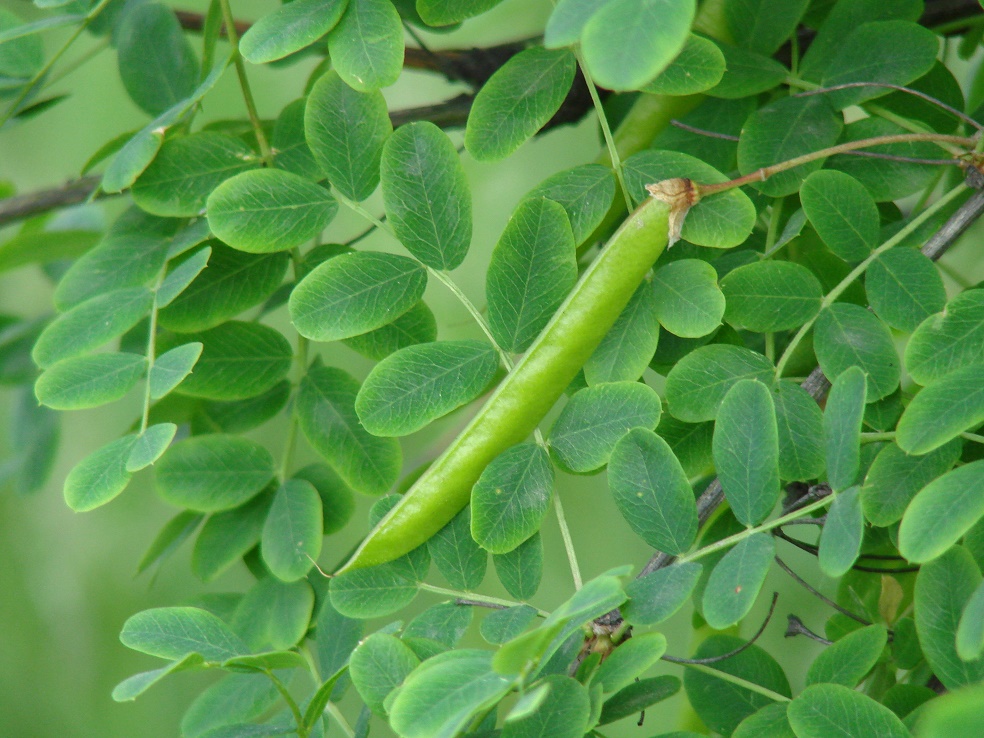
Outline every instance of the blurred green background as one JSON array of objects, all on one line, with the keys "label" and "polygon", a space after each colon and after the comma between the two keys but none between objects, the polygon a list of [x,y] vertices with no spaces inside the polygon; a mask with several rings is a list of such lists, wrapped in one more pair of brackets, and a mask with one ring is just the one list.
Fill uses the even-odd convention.
[{"label": "blurred green background", "polygon": [[[175,737],[184,708],[212,678],[210,674],[171,677],[134,703],[116,704],[109,698],[113,686],[132,673],[156,667],[155,660],[126,650],[116,638],[125,618],[144,608],[183,603],[203,592],[242,591],[250,580],[242,566],[205,587],[190,574],[187,546],[158,572],[135,577],[136,564],[161,525],[175,513],[154,496],[151,471],[141,472],[122,496],[106,507],[82,515],[71,512],[61,500],[61,483],[68,470],[86,454],[119,435],[136,417],[134,397],[107,408],[63,415],[62,445],[50,484],[33,497],[22,497],[0,487],[0,735],[21,738],[78,738],[94,736]],[[71,96],[38,118],[0,131],[0,179],[13,184],[19,193],[55,185],[77,175],[87,158],[111,137],[144,125],[147,119],[126,96],[117,75],[115,54],[88,35],[72,48],[60,67],[70,72],[51,89]],[[593,160],[600,148],[596,124],[591,117],[576,126],[559,129],[534,141],[502,163],[480,164],[463,155],[475,202],[475,238],[470,256],[454,277],[476,303],[483,304],[484,265],[512,209],[526,191],[553,172]],[[641,567],[650,553],[618,514],[607,495],[604,477],[559,476],[558,483],[586,579],[626,561]],[[798,589],[782,572],[773,572],[765,590],[782,592],[776,617],[761,643],[783,663],[795,689],[802,686],[803,671],[820,647],[804,639],[782,640],[786,613],[795,613],[819,633],[830,610]],[[451,36],[424,36],[434,46],[481,46],[535,35],[553,6],[546,0],[508,0],[494,11],[469,22]],[[37,268],[0,273],[0,312],[32,317],[49,312],[52,284]],[[262,116],[273,118],[285,104],[300,96],[314,58],[286,68],[248,68]],[[571,595],[572,585],[555,521],[550,517],[544,531],[548,573],[534,603],[547,608]],[[385,93],[393,109],[437,102],[461,90],[435,77],[411,72]],[[644,729],[627,720],[606,732],[609,736],[648,735],[679,728],[689,720],[681,698],[650,711]],[[466,313],[441,286],[430,286],[427,298],[439,318],[441,338],[476,335]],[[431,457],[463,422],[460,414],[406,440],[406,470]],[[230,71],[206,101],[198,123],[244,114],[235,75]],[[350,528],[326,543],[322,565],[332,567],[362,533],[369,501],[365,499]],[[671,655],[689,655],[696,645],[689,612],[683,612],[666,625]],[[370,364],[347,350],[333,345],[324,351],[327,360],[363,377]],[[833,582],[821,580],[809,555],[786,550],[786,560],[831,595]],[[0,458],[9,451],[9,428],[13,391],[0,387]],[[344,240],[364,228],[356,218],[343,213],[329,231],[329,239]],[[275,2],[234,2],[236,16],[252,20],[275,7]],[[284,423],[277,419],[253,434],[278,451]],[[126,203],[119,197],[90,207],[109,223]],[[4,0],[0,5],[30,20],[42,16],[27,1]],[[756,628],[768,604],[763,596],[745,627],[745,636]],[[49,54],[68,36],[62,29],[44,35]],[[365,241],[367,248],[396,249],[384,236]],[[485,586],[490,594],[502,593],[490,567]],[[414,604],[415,611],[439,601],[434,595],[422,595]],[[286,317],[280,312],[272,323],[286,329]],[[681,675],[681,668],[667,665],[661,671]],[[379,199],[369,201],[370,209],[381,211]],[[297,463],[314,460],[306,450]],[[389,733],[377,722],[374,735]],[[83,66],[73,62],[95,53]],[[204,9],[189,2],[181,9]]]}]

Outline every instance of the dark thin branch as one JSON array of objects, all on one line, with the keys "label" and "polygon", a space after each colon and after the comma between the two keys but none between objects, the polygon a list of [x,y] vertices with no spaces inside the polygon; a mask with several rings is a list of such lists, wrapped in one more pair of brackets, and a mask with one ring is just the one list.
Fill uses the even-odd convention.
[{"label": "dark thin branch", "polygon": [[666,655],[664,654],[661,659],[672,663],[690,665],[708,665],[726,660],[738,655],[756,642],[761,636],[771,620],[774,613],[778,597],[778,592],[774,592],[769,610],[763,622],[751,639],[737,648],[727,653],[718,656],[695,659],[690,659]]},{"label": "dark thin branch", "polygon": [[508,609],[505,605],[483,601],[475,600],[464,598],[456,598],[453,604],[460,606],[464,606],[481,607],[489,609]]},{"label": "dark thin branch", "polygon": [[800,585],[824,603],[846,616],[864,625],[871,625],[870,622],[841,606],[837,603],[824,595],[803,579],[783,561],[780,557],[776,556],[775,560],[779,567],[794,579]]},{"label": "dark thin branch", "polygon": [[815,641],[827,646],[833,645],[833,641],[827,639],[817,634],[808,628],[797,615],[790,614],[787,617],[788,622],[785,637],[790,638],[799,635],[803,635]]},{"label": "dark thin branch", "polygon": [[96,188],[101,178],[96,176],[90,176],[68,181],[59,187],[29,193],[0,200],[0,227],[18,221],[55,209],[85,202]]},{"label": "dark thin branch", "polygon": [[[858,571],[869,573],[892,574],[914,573],[919,571],[919,566],[901,567],[892,568],[884,567],[873,567],[855,563],[851,568]],[[788,536],[779,529],[775,529],[773,534],[781,539],[802,550],[815,556],[818,554],[818,547],[814,545],[803,542]],[[874,560],[903,560],[899,557],[892,557],[868,554],[862,554],[858,558],[868,558]]]}]

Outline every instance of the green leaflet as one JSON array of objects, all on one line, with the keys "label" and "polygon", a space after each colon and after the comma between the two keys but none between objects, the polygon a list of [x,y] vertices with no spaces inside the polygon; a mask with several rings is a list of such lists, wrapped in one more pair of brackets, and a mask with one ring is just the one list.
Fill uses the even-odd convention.
[{"label": "green leaflet", "polygon": [[221,432],[238,433],[253,429],[274,417],[287,405],[291,389],[289,380],[283,379],[265,392],[254,397],[236,401],[204,401],[195,403],[194,413],[191,418],[193,431],[197,434],[212,432]]},{"label": "green leaflet", "polygon": [[633,428],[655,429],[661,416],[661,402],[659,396],[645,384],[629,381],[601,384],[582,389],[573,395],[551,428],[548,440],[551,452],[562,468],[577,473],[592,472],[607,463],[615,445],[624,434]]},{"label": "green leaflet", "polygon": [[539,532],[535,534],[508,553],[494,555],[493,560],[498,578],[509,594],[517,599],[526,600],[532,597],[539,588],[543,572],[543,545]]},{"label": "green leaflet", "polygon": [[[869,82],[905,85],[929,72],[934,65],[938,51],[938,37],[931,31],[912,22],[891,20],[864,23],[856,28],[845,38],[841,39],[837,54],[832,57],[821,80],[821,85],[827,87],[856,82]],[[888,93],[888,89],[875,87],[862,87],[835,91],[825,96],[839,110]]]},{"label": "green leaflet", "polygon": [[126,464],[136,439],[136,435],[130,434],[113,441],[87,456],[70,471],[65,480],[64,487],[64,495],[66,503],[70,508],[78,512],[88,511],[109,502],[124,490],[132,475],[126,468]]},{"label": "green leaflet", "polygon": [[586,164],[556,173],[543,180],[526,195],[523,199],[534,199],[542,197],[556,202],[563,206],[568,216],[576,244],[581,245],[601,223],[613,202],[616,193],[614,176],[610,168],[597,164]]},{"label": "green leaflet", "polygon": [[545,198],[522,201],[508,223],[492,254],[486,277],[486,290],[490,328],[499,345],[507,351],[521,352],[527,349],[553,315],[577,280],[577,269],[573,234],[563,207]]},{"label": "green leaflet", "polygon": [[335,576],[331,581],[329,592],[332,606],[341,614],[351,618],[364,619],[389,615],[406,607],[416,596],[419,582],[426,576],[430,561],[426,548],[421,547],[398,559],[384,564],[350,571]]},{"label": "green leaflet", "polygon": [[861,550],[864,532],[864,520],[861,507],[860,488],[855,486],[844,490],[837,495],[829,509],[820,539],[818,558],[821,570],[830,577],[840,577],[847,573],[855,562]]},{"label": "green leaflet", "polygon": [[137,567],[137,573],[141,574],[153,566],[163,566],[164,562],[170,558],[193,533],[197,532],[205,515],[188,511],[182,511],[175,515],[163,525],[142,556]]},{"label": "green leaflet", "polygon": [[313,340],[327,342],[351,337],[377,329],[393,321],[420,301],[426,286],[427,276],[425,269],[420,263],[403,256],[373,252],[347,252],[326,261],[309,273],[291,292],[289,307],[292,321],[300,334]]},{"label": "green leaflet", "polygon": [[385,716],[384,700],[389,693],[401,684],[405,679],[420,663],[420,659],[399,639],[392,635],[376,632],[361,642],[352,653],[348,668],[353,684],[368,707],[377,715]]},{"label": "green leaflet", "polygon": [[719,561],[711,572],[702,599],[702,610],[704,618],[713,629],[722,630],[739,622],[748,614],[763,584],[775,554],[775,545],[773,537],[766,533],[756,533],[740,542]]},{"label": "green leaflet", "polygon": [[763,333],[787,330],[799,327],[815,316],[820,310],[823,292],[820,282],[809,269],[796,263],[777,261],[761,261],[742,266],[728,273],[720,282],[720,288],[726,301],[725,320],[735,327]]},{"label": "green leaflet", "polygon": [[596,674],[595,679],[604,685],[604,693],[617,692],[630,684],[640,675],[657,663],[666,650],[667,644],[665,636],[655,631],[637,636],[621,645],[604,661]]},{"label": "green leaflet", "polygon": [[787,711],[789,723],[799,738],[827,738],[832,735],[876,735],[888,738],[907,738],[911,735],[898,717],[887,708],[866,695],[838,684],[818,684],[806,688],[789,706]]},{"label": "green leaflet", "polygon": [[169,350],[157,357],[149,372],[148,378],[151,399],[159,399],[165,396],[178,386],[191,372],[200,357],[204,345],[198,341],[178,346]]},{"label": "green leaflet", "polygon": [[[732,738],[751,738],[766,735],[772,738],[797,738],[789,724],[787,717],[788,702],[776,702],[766,706],[744,719],[740,723],[732,734]],[[683,735],[676,738],[684,738]]]},{"label": "green leaflet", "polygon": [[650,430],[637,428],[625,434],[612,451],[608,472],[609,484],[616,506],[636,533],[651,546],[666,553],[679,554],[687,550],[695,539],[698,527],[696,506],[690,484],[679,462],[665,441]]},{"label": "green leaflet", "polygon": [[[841,120],[822,96],[783,97],[757,110],[748,120],[743,128],[738,147],[738,164],[741,174],[748,174],[761,168],[827,147],[835,143],[843,127]],[[821,159],[775,175],[754,185],[762,194],[771,197],[783,197],[797,191],[805,178],[823,165]]]},{"label": "green leaflet", "polygon": [[342,340],[347,346],[368,358],[379,361],[401,349],[414,345],[437,341],[437,326],[435,316],[429,307],[422,301],[416,304],[405,313],[391,322],[370,332]]},{"label": "green leaflet", "polygon": [[259,166],[259,158],[241,139],[212,132],[200,132],[186,136],[176,136],[165,141],[151,163],[136,180],[131,190],[136,204],[147,212],[164,217],[195,217],[205,209],[207,198],[217,186],[230,177]]},{"label": "green leaflet", "polygon": [[981,582],[981,574],[972,557],[963,546],[954,546],[934,560],[922,566],[916,579],[914,599],[916,628],[922,650],[930,667],[944,685],[951,690],[981,681],[984,677],[984,657],[965,662],[957,653],[955,639],[962,612]]},{"label": "green leaflet", "polygon": [[445,26],[457,23],[471,17],[479,15],[491,9],[503,1],[501,0],[418,0],[417,9],[423,21],[432,26]]},{"label": "green leaflet", "polygon": [[[453,602],[445,602],[431,607],[416,616],[404,629],[401,637],[406,641],[413,639],[425,639],[450,648],[455,647],[464,636],[472,622],[473,608],[459,605]],[[464,528],[467,535],[467,518]]]},{"label": "green leaflet", "polygon": [[[235,630],[250,646],[253,651],[281,651],[295,647],[308,631],[314,604],[314,593],[309,583],[302,581],[286,584],[271,576],[263,576],[247,592],[240,601],[232,617],[232,624]],[[299,654],[293,653],[303,668],[307,664]],[[277,658],[273,653],[267,656],[259,655],[256,659]]]},{"label": "green leaflet", "polygon": [[143,611],[132,616],[124,623],[120,636],[121,642],[128,647],[139,652],[171,660],[181,659],[191,653],[197,653],[207,661],[219,662],[249,653],[248,647],[223,621],[208,611],[192,607],[163,607]]},{"label": "green leaflet", "polygon": [[930,383],[907,406],[897,426],[896,442],[903,451],[912,454],[923,454],[933,450],[984,421],[984,386],[980,381],[982,364],[970,364],[954,371]]},{"label": "green leaflet", "polygon": [[203,662],[201,655],[192,653],[180,660],[176,660],[161,668],[132,675],[114,687],[112,694],[113,701],[120,702],[134,700],[155,684],[170,674],[194,668]]},{"label": "green leaflet", "polygon": [[316,180],[322,176],[321,171],[308,144],[305,134],[305,115],[307,104],[307,98],[299,98],[283,108],[275,124],[271,144],[274,150],[274,162],[276,167],[301,176]]},{"label": "green leaflet", "polygon": [[[868,268],[865,275],[865,287],[868,300],[876,314],[892,327],[902,331],[913,332],[928,316],[943,310],[946,305],[946,294],[940,273],[928,258],[916,249],[908,248],[894,248],[879,256]],[[913,347],[911,339],[907,345],[906,356],[918,350],[919,344]],[[948,309],[948,316],[952,316],[953,302]],[[968,342],[964,338],[960,344]],[[954,301],[960,300],[960,295]]]},{"label": "green leaflet", "polygon": [[807,177],[799,191],[804,211],[820,237],[833,253],[849,262],[859,261],[867,257],[879,242],[880,218],[874,200],[862,184],[849,175],[833,170],[819,170]]},{"label": "green leaflet", "polygon": [[[755,223],[756,213],[755,206],[745,193],[736,188],[701,201],[688,212],[681,233],[683,239],[696,245],[714,248],[731,248],[744,242],[750,234]],[[629,192],[636,201],[641,201],[649,196],[644,186],[674,177],[686,177],[700,183],[712,184],[728,181],[728,177],[695,157],[673,151],[650,149],[631,156],[623,164],[624,174]]]},{"label": "green leaflet", "polygon": [[720,82],[706,92],[710,96],[731,100],[737,100],[769,90],[782,82],[789,72],[784,65],[770,57],[715,40],[716,44],[724,57],[726,70]]},{"label": "green leaflet", "polygon": [[887,632],[884,625],[877,624],[862,628],[845,636],[822,652],[811,665],[807,677],[807,684],[832,683],[854,688],[874,666],[882,654],[887,642]]},{"label": "green leaflet", "polygon": [[311,445],[354,490],[371,494],[382,494],[395,483],[400,471],[402,459],[399,443],[395,439],[372,436],[361,424],[354,408],[359,386],[358,382],[344,371],[331,367],[315,366],[310,368],[301,383],[295,410],[301,430]]},{"label": "green leaflet", "polygon": [[216,434],[190,438],[173,445],[158,462],[156,476],[158,493],[168,503],[196,511],[213,512],[236,507],[258,494],[274,476],[274,463],[271,454],[259,443],[237,436]]},{"label": "green leaflet", "polygon": [[175,266],[161,281],[156,291],[156,300],[158,309],[161,310],[169,305],[188,288],[191,283],[206,267],[212,254],[212,246],[206,245]]},{"label": "green leaflet", "polygon": [[204,332],[171,336],[159,342],[165,352],[174,344],[197,342],[203,345],[202,353],[194,367],[194,371],[180,383],[180,394],[212,400],[237,400],[255,397],[270,389],[286,376],[292,363],[293,353],[290,345],[281,333],[262,324],[230,321]]},{"label": "green leaflet", "polygon": [[478,93],[469,113],[465,134],[465,145],[469,153],[480,161],[498,160],[512,153],[537,132],[559,109],[573,81],[576,63],[573,53],[566,49],[550,50],[534,46],[515,55],[495,72]]},{"label": "green leaflet", "polygon": [[243,556],[259,542],[266,517],[273,498],[272,490],[265,491],[237,507],[210,515],[199,533],[192,553],[191,567],[196,576],[207,582],[214,579]]},{"label": "green leaflet", "polygon": [[958,656],[965,661],[973,661],[981,658],[984,651],[984,586],[979,584],[963,610],[956,634],[956,647]]},{"label": "green leaflet", "polygon": [[762,522],[771,512],[779,498],[780,491],[778,434],[774,406],[770,390],[763,383],[753,380],[742,380],[731,387],[721,404],[716,420],[713,438],[713,454],[715,466],[725,495],[736,518],[749,527]]},{"label": "green leaflet", "polygon": [[347,6],[347,0],[299,0],[283,6],[264,16],[250,27],[240,40],[240,52],[250,63],[259,64],[277,60],[308,46],[330,31],[338,22]]},{"label": "green leaflet", "polygon": [[279,170],[263,169],[244,172],[226,180],[211,193],[206,204],[209,226],[215,235],[233,248],[253,253],[266,253],[291,249],[318,235],[335,216],[338,204],[326,189],[298,175]]},{"label": "green leaflet", "polygon": [[118,400],[133,388],[144,373],[147,363],[143,356],[127,353],[100,353],[69,358],[52,365],[40,376],[35,384],[35,395],[40,403],[56,410],[69,410],[91,408]]},{"label": "green leaflet", "polygon": [[670,263],[657,270],[652,278],[656,315],[661,325],[675,335],[686,338],[696,338],[713,332],[720,324],[725,311],[725,298],[717,283],[717,272],[708,262],[697,259],[682,259]]},{"label": "green leaflet", "polygon": [[386,87],[394,83],[401,73],[404,53],[403,31],[399,14],[389,0],[349,0],[348,6],[338,25],[331,32],[328,39],[328,48],[334,69],[348,85],[359,91],[365,92]]},{"label": "green leaflet", "polygon": [[714,344],[696,349],[677,362],[667,375],[665,392],[670,412],[674,417],[687,422],[700,422],[714,419],[725,396],[732,386],[742,379],[755,379],[771,385],[775,370],[770,361],[763,355],[741,347],[722,344]]},{"label": "green leaflet", "polygon": [[213,728],[219,729],[256,720],[281,699],[280,694],[266,674],[231,674],[202,691],[183,715],[180,728],[183,735],[194,736],[206,735]]},{"label": "green leaflet", "polygon": [[683,562],[659,569],[632,581],[625,587],[629,600],[621,608],[623,616],[633,624],[650,625],[659,623],[669,618],[685,604],[696,586],[702,571],[702,565],[695,562]]},{"label": "green leaflet", "polygon": [[973,289],[961,293],[945,305],[945,311],[927,317],[914,331],[905,349],[904,360],[906,370],[918,384],[926,385],[952,371],[967,365],[984,361],[984,289]]},{"label": "green leaflet", "polygon": [[956,439],[924,455],[911,456],[902,451],[896,444],[888,444],[877,455],[868,470],[861,493],[861,500],[865,517],[875,526],[888,526],[900,520],[907,506],[920,490],[950,469],[959,457],[963,445],[961,440]]},{"label": "green leaflet", "polygon": [[433,269],[450,270],[460,266],[467,253],[472,238],[472,202],[467,178],[455,147],[446,134],[430,122],[420,121],[401,126],[387,142],[382,154],[381,176],[386,214],[398,238],[412,255]]},{"label": "green leaflet", "polygon": [[593,14],[584,27],[581,40],[581,46],[585,64],[599,85],[608,89],[623,91],[638,89],[664,70],[683,48],[688,38],[696,9],[695,0],[614,0]]},{"label": "green leaflet", "polygon": [[302,468],[294,474],[294,478],[306,481],[312,484],[320,496],[322,505],[322,521],[323,533],[327,535],[337,532],[342,529],[351,517],[355,508],[355,499],[352,491],[331,468],[321,463],[315,463]]},{"label": "green leaflet", "polygon": [[644,280],[638,288],[612,327],[583,367],[585,378],[589,385],[626,381],[634,382],[640,378],[652,359],[658,344],[660,329],[655,307],[656,296],[651,284]]},{"label": "green leaflet", "polygon": [[514,550],[538,531],[547,512],[553,491],[554,476],[549,457],[544,449],[534,443],[523,443],[508,449],[493,460],[486,468],[472,489],[471,500],[471,536],[485,549],[495,554],[505,554]]},{"label": "green leaflet", "polygon": [[732,0],[724,6],[724,17],[732,39],[738,46],[769,56],[775,53],[796,29],[809,4],[809,0]]},{"label": "green leaflet", "polygon": [[821,312],[814,329],[814,346],[819,364],[828,377],[836,377],[851,367],[856,366],[867,375],[867,403],[879,400],[891,394],[899,385],[901,370],[899,358],[888,326],[870,312],[857,305],[842,303],[835,303]]},{"label": "green leaflet", "polygon": [[[14,80],[18,86],[26,83],[40,70],[44,63],[44,49],[40,36],[36,34],[29,34],[3,41],[0,45],[0,76]],[[9,10],[3,9],[0,13],[0,31],[5,33],[24,29],[25,25],[20,17]]]},{"label": "green leaflet", "polygon": [[178,427],[173,423],[159,423],[148,427],[136,438],[126,462],[126,471],[133,473],[153,464],[165,451],[175,436]]},{"label": "green leaflet", "polygon": [[916,494],[906,509],[899,530],[899,551],[907,559],[915,563],[923,563],[935,559],[954,544],[984,516],[984,461],[975,461],[952,470],[936,478]]},{"label": "green leaflet", "polygon": [[[686,669],[683,680],[688,699],[697,714],[708,727],[724,735],[730,735],[741,721],[765,706],[775,704],[770,698],[722,680],[714,675]],[[714,664],[712,668],[734,675],[786,696],[791,696],[789,683],[781,667],[770,654],[760,647],[753,644],[736,656]],[[696,651],[695,658],[705,658],[725,654],[745,644],[744,640],[734,635],[716,634],[706,639]]]},{"label": "green leaflet", "polygon": [[146,112],[152,115],[163,113],[193,94],[199,77],[199,65],[173,11],[163,4],[147,3],[126,13],[116,34],[119,72],[125,89],[133,101]]},{"label": "green leaflet", "polygon": [[[680,680],[676,677],[664,675],[641,680],[627,686],[605,701],[599,717],[599,724],[606,724],[636,714],[657,703],[670,698],[680,690]],[[673,738],[681,738],[677,734],[672,734]],[[682,738],[690,738],[685,733]]]},{"label": "green leaflet", "polygon": [[549,686],[549,690],[539,705],[532,713],[506,722],[502,732],[502,738],[535,738],[548,735],[558,738],[581,738],[588,727],[591,708],[591,701],[587,688],[569,676],[555,674],[545,678],[544,683]]},{"label": "green leaflet", "polygon": [[825,467],[823,442],[823,414],[815,400],[796,383],[782,380],[775,387],[772,395],[775,411],[779,449],[779,475],[782,480],[808,480],[821,476]]},{"label": "green leaflet", "polygon": [[[471,509],[467,506],[428,541],[427,546],[435,566],[454,588],[467,591],[475,590],[482,584],[487,568],[488,556],[471,535]],[[454,609],[467,611],[467,609],[452,605]]]},{"label": "green leaflet", "polygon": [[383,147],[393,130],[388,113],[386,102],[379,91],[359,92],[344,82],[335,71],[330,71],[318,79],[308,96],[304,117],[304,130],[307,143],[320,169],[343,195],[357,201],[365,200],[375,191],[380,179],[380,163]]},{"label": "green leaflet", "polygon": [[860,469],[860,457],[861,433],[866,387],[866,374],[856,366],[846,370],[835,379],[826,404],[823,421],[823,432],[828,480],[834,491],[843,490],[855,483]]},{"label": "green leaflet", "polygon": [[683,48],[670,64],[651,81],[644,85],[641,89],[649,94],[677,95],[689,95],[704,92],[716,86],[722,79],[726,71],[726,63],[724,55],[718,46],[711,40],[690,33]]},{"label": "green leaflet", "polygon": [[302,479],[289,479],[281,485],[275,496],[262,531],[261,542],[261,552],[263,560],[273,575],[283,582],[293,582],[305,576],[315,564],[321,550],[323,532],[322,525],[323,520],[321,498],[312,484]]},{"label": "green leaflet", "polygon": [[145,287],[136,287],[117,290],[95,297],[80,304],[59,316],[47,326],[37,339],[31,354],[34,361],[40,368],[45,368],[59,361],[85,354],[129,330],[150,311],[154,295]]},{"label": "green leaflet", "polygon": [[[174,331],[184,333],[210,329],[261,303],[271,295],[282,282],[290,259],[287,253],[252,254],[232,249],[214,240],[211,244],[212,252],[207,266],[158,316],[160,325]],[[175,274],[187,261],[170,272]]]},{"label": "green leaflet", "polygon": [[364,427],[376,436],[403,436],[421,429],[433,421],[474,400],[487,388],[495,376],[499,363],[498,353],[487,341],[468,339],[455,341],[442,341],[406,347],[385,358],[373,368],[360,389],[354,406]]},{"label": "green leaflet", "polygon": [[481,622],[480,630],[483,638],[493,645],[500,645],[520,635],[537,617],[536,609],[528,605],[519,605],[501,610],[492,610]]}]

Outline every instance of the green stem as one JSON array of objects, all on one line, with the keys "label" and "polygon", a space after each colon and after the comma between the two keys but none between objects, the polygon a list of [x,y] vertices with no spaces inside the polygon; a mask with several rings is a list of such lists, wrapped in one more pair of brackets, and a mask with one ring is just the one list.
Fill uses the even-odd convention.
[{"label": "green stem", "polygon": [[583,585],[581,574],[569,528],[567,524],[559,493],[556,490],[553,495],[555,511],[573,579],[576,590],[580,590]]},{"label": "green stem", "polygon": [[910,221],[907,225],[874,251],[831,290],[821,303],[821,309],[815,316],[802,326],[787,346],[776,367],[776,379],[781,378],[784,369],[795,349],[813,326],[822,311],[834,303],[837,299],[858,277],[862,275],[871,263],[883,253],[897,245],[943,207],[970,188],[962,183],[952,189]]},{"label": "green stem", "polygon": [[243,59],[239,49],[234,17],[232,13],[229,0],[220,0],[220,5],[229,42],[233,49],[233,59],[246,108],[265,166],[272,167],[274,159],[272,150],[264,132],[250,87]]},{"label": "green stem", "polygon": [[583,61],[579,52],[576,59],[581,70],[599,120],[609,157],[619,186],[622,192],[627,211],[631,210],[633,206],[625,180],[619,152],[617,147],[604,109],[591,75]]},{"label": "green stem", "polygon": [[763,532],[779,527],[804,516],[827,505],[834,499],[835,495],[829,495],[783,516],[774,519],[714,542],[691,553],[677,558],[677,564],[698,559],[710,554],[730,547],[758,533]]},{"label": "green stem", "polygon": [[156,334],[158,318],[158,304],[157,291],[160,287],[165,276],[165,270],[161,269],[153,289],[154,294],[150,312],[146,353],[147,366],[146,373],[147,378],[145,384],[140,427],[139,433],[142,434],[148,426],[151,403],[151,373],[156,360]]},{"label": "green stem", "polygon": [[972,442],[984,444],[984,436],[968,432],[965,432],[960,434],[961,437]]},{"label": "green stem", "polygon": [[[296,410],[292,407],[288,421],[288,428],[278,478],[282,481],[286,479],[290,471],[298,433],[298,422]],[[292,389],[296,401],[297,390],[307,371],[309,346],[311,342],[305,337],[298,334],[297,352],[295,356],[295,361],[297,368],[297,378]],[[302,277],[302,257],[298,248],[294,248],[291,252],[293,270],[295,281],[299,281]]]},{"label": "green stem", "polygon": [[866,443],[895,440],[896,434],[893,430],[892,432],[867,432],[861,433],[861,442]]},{"label": "green stem", "polygon": [[333,702],[329,701],[325,706],[324,711],[328,713],[336,721],[343,732],[349,738],[355,738],[355,732],[337,706]]},{"label": "green stem", "polygon": [[790,698],[760,685],[720,670],[715,669],[703,664],[688,664],[683,666],[710,675],[743,688],[757,693],[777,702],[791,702]]},{"label": "green stem", "polygon": [[264,669],[263,673],[269,678],[283,698],[294,717],[298,738],[307,738],[308,731],[304,724],[303,717],[297,704],[284,684],[273,672],[268,669]]},{"label": "green stem", "polygon": [[[509,608],[522,605],[523,603],[515,601],[446,588],[422,582],[417,585],[423,590],[442,595],[456,599],[465,599],[476,602]],[[547,617],[550,613],[538,609],[537,612],[542,617]]]}]

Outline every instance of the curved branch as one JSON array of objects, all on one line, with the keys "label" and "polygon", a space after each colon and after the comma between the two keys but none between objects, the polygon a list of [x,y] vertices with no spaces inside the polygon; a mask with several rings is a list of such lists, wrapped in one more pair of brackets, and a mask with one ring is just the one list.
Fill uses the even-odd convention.
[{"label": "curved branch", "polygon": [[690,659],[670,656],[664,654],[660,659],[673,663],[688,665],[692,665],[696,664],[705,665],[716,663],[729,659],[739,654],[750,647],[760,638],[771,619],[774,613],[778,597],[778,592],[774,592],[768,613],[762,624],[750,640],[733,650],[727,653],[716,656],[696,659]]}]

